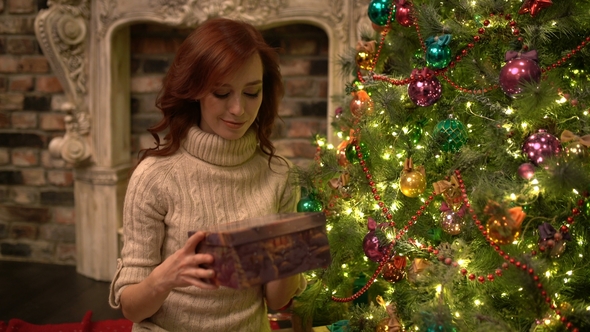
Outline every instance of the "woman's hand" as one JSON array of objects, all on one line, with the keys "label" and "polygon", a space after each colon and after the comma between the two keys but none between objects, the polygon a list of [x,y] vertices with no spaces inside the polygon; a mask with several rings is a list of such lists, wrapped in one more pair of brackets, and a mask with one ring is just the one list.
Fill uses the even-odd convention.
[{"label": "woman's hand", "polygon": [[196,245],[203,240],[205,236],[205,232],[197,232],[188,239],[184,246],[166,259],[152,271],[148,277],[139,283],[127,286],[123,289],[120,300],[123,314],[128,319],[137,323],[153,315],[161,306],[169,294],[174,288],[190,286],[195,286],[204,289],[215,289],[219,287],[210,279],[215,278],[215,272],[210,269],[203,268],[201,264],[211,264],[214,258],[209,254],[195,254]]},{"label": "woman's hand", "polygon": [[174,288],[188,286],[192,285],[204,289],[214,289],[219,288],[212,282],[215,277],[215,271],[203,268],[202,264],[211,264],[213,261],[213,256],[209,254],[195,254],[195,250],[197,246],[205,237],[205,232],[197,232],[190,237],[182,248],[166,259],[163,263],[156,267],[150,275],[159,280],[160,287],[166,290],[170,291]]},{"label": "woman's hand", "polygon": [[293,297],[300,294],[305,288],[307,283],[303,274],[296,274],[296,275],[277,280],[271,281],[265,285],[265,297],[268,308],[272,310],[278,310],[288,304]]}]

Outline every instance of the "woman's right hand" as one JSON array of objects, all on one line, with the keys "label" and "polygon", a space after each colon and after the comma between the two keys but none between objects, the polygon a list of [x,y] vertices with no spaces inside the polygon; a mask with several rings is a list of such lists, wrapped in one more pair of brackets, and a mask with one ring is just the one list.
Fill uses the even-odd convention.
[{"label": "woman's right hand", "polygon": [[213,263],[213,256],[209,254],[196,254],[195,250],[197,246],[205,237],[205,233],[201,231],[192,235],[187,241],[184,246],[166,259],[152,272],[153,277],[160,281],[165,288],[171,290],[178,287],[184,287],[192,285],[204,289],[215,289],[219,287],[214,284],[215,272],[211,269],[203,268],[203,264],[209,264]]}]

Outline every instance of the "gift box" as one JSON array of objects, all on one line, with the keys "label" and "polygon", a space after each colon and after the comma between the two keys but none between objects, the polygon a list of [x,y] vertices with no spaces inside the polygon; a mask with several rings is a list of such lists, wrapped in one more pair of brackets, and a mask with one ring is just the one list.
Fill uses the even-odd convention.
[{"label": "gift box", "polygon": [[[217,225],[211,229],[205,229],[206,237],[196,248],[196,253],[210,253],[214,258],[214,263],[203,267],[212,269],[216,272],[216,276],[213,280],[216,284],[237,289],[249,287],[266,283],[270,281],[283,278],[314,269],[327,267],[331,261],[329,245],[326,233],[326,218],[323,213],[307,212],[275,214]],[[195,233],[189,231],[189,236]]]}]

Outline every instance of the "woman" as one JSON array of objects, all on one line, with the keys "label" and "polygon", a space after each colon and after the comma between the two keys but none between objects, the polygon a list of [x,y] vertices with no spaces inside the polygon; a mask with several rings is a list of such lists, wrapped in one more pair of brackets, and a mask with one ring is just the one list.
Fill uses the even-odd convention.
[{"label": "woman", "polygon": [[[214,271],[199,266],[213,261],[211,254],[195,254],[196,245],[204,238],[204,233],[199,231],[187,240],[187,232],[223,223],[276,213],[294,212],[299,198],[298,188],[294,183],[290,163],[275,154],[269,138],[283,90],[276,52],[265,43],[260,33],[250,24],[226,19],[213,19],[202,23],[181,45],[165,78],[157,103],[163,114],[163,119],[149,130],[156,139],[156,148],[146,150],[130,180],[124,207],[124,243],[116,274],[111,286],[110,303],[115,308],[121,308],[125,317],[135,322],[133,331],[270,331],[266,308],[279,309],[305,288],[305,280],[301,274],[270,282],[263,286],[239,290],[215,286],[209,279],[216,277]],[[166,132],[161,143],[158,133]]]}]

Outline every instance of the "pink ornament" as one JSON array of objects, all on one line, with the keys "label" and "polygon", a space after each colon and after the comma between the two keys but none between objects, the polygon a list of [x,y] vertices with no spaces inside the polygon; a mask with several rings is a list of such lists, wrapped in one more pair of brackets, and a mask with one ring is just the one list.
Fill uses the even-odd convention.
[{"label": "pink ornament", "polygon": [[542,163],[548,158],[558,155],[562,149],[560,142],[556,137],[548,133],[544,129],[540,129],[537,133],[530,136],[526,139],[522,147],[522,151],[533,164],[537,166]]},{"label": "pink ornament", "polygon": [[368,233],[365,237],[363,241],[363,249],[367,257],[372,261],[377,262],[381,261],[385,252],[385,248],[379,245],[379,241],[376,235],[374,230]]},{"label": "pink ornament", "polygon": [[522,92],[521,84],[528,82],[539,83],[541,76],[541,70],[537,62],[537,55],[536,51],[531,51],[523,54],[512,51],[506,53],[505,58],[507,62],[501,70],[499,79],[501,87],[505,94],[510,96]]},{"label": "pink ornament", "polygon": [[531,163],[525,163],[521,165],[520,165],[518,169],[518,173],[520,177],[526,180],[529,180],[533,178],[535,171],[535,166]]},{"label": "pink ornament", "polygon": [[405,27],[409,27],[413,25],[413,20],[411,16],[411,12],[410,8],[406,3],[405,5],[405,0],[400,0],[402,1],[398,1],[397,8],[395,14],[395,20],[401,25]]},{"label": "pink ornament", "polygon": [[368,228],[370,231],[366,235],[363,240],[363,249],[367,257],[371,260],[375,262],[380,262],[388,249],[384,246],[380,246],[378,238],[376,235],[375,230],[377,227],[375,220],[369,217],[368,220]]},{"label": "pink ornament", "polygon": [[408,93],[409,97],[416,105],[424,107],[429,106],[433,104],[441,98],[442,92],[442,86],[439,80],[434,76],[420,80],[415,80],[411,82],[408,86]]}]

